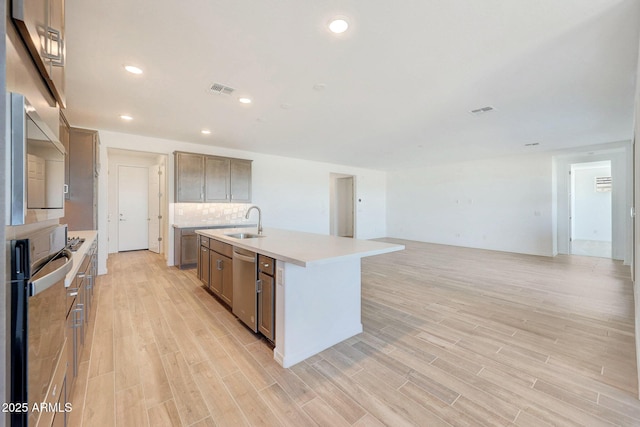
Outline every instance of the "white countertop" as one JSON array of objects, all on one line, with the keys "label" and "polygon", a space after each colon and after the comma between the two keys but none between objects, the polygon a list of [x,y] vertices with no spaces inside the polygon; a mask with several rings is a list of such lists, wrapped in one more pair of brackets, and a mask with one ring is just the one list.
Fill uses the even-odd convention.
[{"label": "white countertop", "polygon": [[80,267],[84,256],[97,237],[97,231],[93,230],[88,231],[68,231],[67,233],[68,237],[75,237],[84,238],[85,240],[81,246],[79,247],[77,251],[73,252],[72,263],[72,268],[66,276],[65,279],[65,287],[69,287],[73,281]]},{"label": "white countertop", "polygon": [[255,229],[248,230],[244,228],[235,228],[233,229],[224,229],[196,230],[196,233],[245,249],[252,251],[286,262],[305,267],[325,264],[348,259],[354,259],[397,251],[405,249],[403,245],[364,240],[271,228],[264,228],[263,237],[246,239],[239,239],[228,236],[226,234],[246,232],[256,233]]}]

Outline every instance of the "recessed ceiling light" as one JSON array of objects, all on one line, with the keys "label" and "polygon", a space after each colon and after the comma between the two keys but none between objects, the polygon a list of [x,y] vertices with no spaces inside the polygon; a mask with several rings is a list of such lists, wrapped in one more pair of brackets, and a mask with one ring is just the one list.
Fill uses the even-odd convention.
[{"label": "recessed ceiling light", "polygon": [[240,103],[247,104],[249,104],[253,101],[250,98],[242,97],[238,99]]},{"label": "recessed ceiling light", "polygon": [[207,129],[203,129],[202,131],[201,129],[201,133],[204,135],[208,135],[211,134],[211,131]]},{"label": "recessed ceiling light", "polygon": [[143,73],[143,70],[135,66],[129,65],[125,65],[124,67],[127,72],[134,74],[138,74],[138,75]]},{"label": "recessed ceiling light", "polygon": [[120,117],[122,120],[129,121],[133,120],[133,117],[132,117],[128,115],[120,115]]},{"label": "recessed ceiling light", "polygon": [[349,25],[347,21],[345,19],[341,18],[336,18],[331,21],[328,26],[330,31],[336,34],[340,34],[345,32],[348,29]]}]

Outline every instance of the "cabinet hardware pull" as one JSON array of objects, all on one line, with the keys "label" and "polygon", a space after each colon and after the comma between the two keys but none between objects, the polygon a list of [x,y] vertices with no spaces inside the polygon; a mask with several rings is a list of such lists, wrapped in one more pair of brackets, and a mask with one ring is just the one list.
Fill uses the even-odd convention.
[{"label": "cabinet hardware pull", "polygon": [[223,269],[223,265],[222,260],[219,259],[215,262],[217,262],[217,270],[221,270]]},{"label": "cabinet hardware pull", "polygon": [[[64,48],[64,41],[61,35],[60,30],[55,29],[51,27],[46,27],[46,43],[45,48],[43,54],[44,57],[50,60],[53,66],[64,67],[64,58],[63,54]],[[53,43],[57,44],[57,54],[51,54]]]},{"label": "cabinet hardware pull", "polygon": [[256,285],[256,293],[261,293],[262,291],[262,280],[260,279],[261,280],[257,280]]}]

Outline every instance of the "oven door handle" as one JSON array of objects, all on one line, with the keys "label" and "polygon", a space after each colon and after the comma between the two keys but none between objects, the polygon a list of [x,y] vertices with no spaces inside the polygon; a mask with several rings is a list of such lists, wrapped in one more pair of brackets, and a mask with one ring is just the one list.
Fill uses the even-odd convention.
[{"label": "oven door handle", "polygon": [[67,258],[67,262],[57,269],[42,277],[30,283],[30,291],[29,296],[34,296],[41,292],[42,292],[61,280],[64,280],[67,274],[72,268],[73,265],[72,254],[69,250],[64,250],[61,255]]}]

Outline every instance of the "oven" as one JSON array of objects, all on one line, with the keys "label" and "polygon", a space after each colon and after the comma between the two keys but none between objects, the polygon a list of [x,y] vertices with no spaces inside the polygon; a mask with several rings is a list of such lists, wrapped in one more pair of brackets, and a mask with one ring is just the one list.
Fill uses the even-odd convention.
[{"label": "oven", "polygon": [[7,121],[10,126],[10,138],[6,141],[9,158],[7,180],[11,195],[8,201],[7,225],[20,225],[46,221],[64,216],[64,194],[68,189],[65,184],[65,150],[55,134],[38,114],[35,108],[23,95],[16,93],[7,93]]},{"label": "oven", "polygon": [[10,412],[11,426],[23,426],[50,425],[60,417],[64,418],[66,400],[65,383],[67,359],[65,346],[66,300],[65,278],[72,266],[72,254],[66,247],[66,226],[53,226],[37,232],[24,239],[11,241],[11,388]]}]

